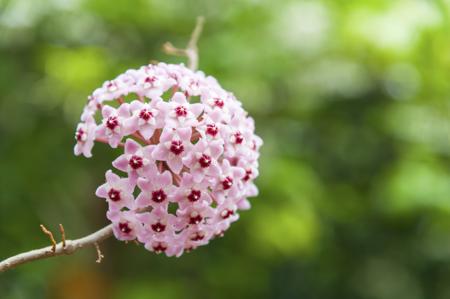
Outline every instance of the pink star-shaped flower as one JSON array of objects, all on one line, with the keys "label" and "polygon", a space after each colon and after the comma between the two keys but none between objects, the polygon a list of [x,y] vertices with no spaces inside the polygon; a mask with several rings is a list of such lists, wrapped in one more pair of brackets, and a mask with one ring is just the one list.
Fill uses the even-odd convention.
[{"label": "pink star-shaped flower", "polygon": [[183,252],[183,243],[179,242],[177,238],[172,238],[164,237],[166,238],[162,238],[159,240],[154,240],[146,242],[144,246],[148,250],[154,252],[158,254],[163,253],[165,253],[168,257],[175,256],[180,257]]},{"label": "pink star-shaped flower", "polygon": [[92,117],[87,119],[83,124],[83,122],[78,124],[75,135],[76,143],[74,150],[74,154],[77,155],[83,154],[84,156],[88,158],[92,156],[91,151],[94,145],[96,125],[95,121]]},{"label": "pink star-shaped flower", "polygon": [[230,133],[230,130],[228,126],[224,125],[221,121],[219,115],[222,113],[219,111],[214,111],[208,115],[204,117],[198,125],[196,129],[199,133],[202,138],[209,141],[214,140],[223,140],[227,139]]},{"label": "pink star-shaped flower", "polygon": [[213,177],[219,175],[220,171],[220,167],[218,164],[217,160],[223,152],[223,148],[222,141],[218,140],[212,141],[208,143],[206,140],[200,139],[194,146],[191,152],[183,159],[183,163],[188,166],[193,177],[195,182],[201,182],[205,176],[209,176]]},{"label": "pink star-shaped flower", "polygon": [[167,237],[174,238],[176,234],[176,231],[180,230],[179,222],[175,215],[169,214],[164,207],[158,207],[149,212],[142,213],[137,215],[137,217],[141,222],[145,224],[141,233],[138,237],[138,240],[142,243],[146,243],[150,241],[157,240],[162,240]]},{"label": "pink star-shaped flower", "polygon": [[134,204],[134,198],[132,194],[134,189],[134,187],[130,182],[128,178],[121,178],[110,170],[108,170],[105,175],[106,179],[106,183],[98,187],[96,191],[96,196],[101,198],[105,198],[108,202],[110,206],[114,206],[118,208],[126,207],[130,210]]},{"label": "pink star-shaped flower", "polygon": [[179,203],[181,209],[193,205],[201,205],[207,203],[208,205],[212,203],[212,200],[207,190],[208,182],[204,181],[200,183],[196,183],[192,175],[188,173],[184,173],[181,180],[174,197],[175,201]]},{"label": "pink star-shaped flower", "polygon": [[175,188],[172,184],[172,176],[169,170],[162,173],[157,172],[159,171],[155,171],[147,174],[147,178],[138,178],[137,184],[141,190],[141,192],[136,199],[136,207],[141,208],[145,208],[150,206],[154,208],[161,207],[159,206],[167,207],[168,203],[173,200],[173,193]]},{"label": "pink star-shaped flower", "polygon": [[125,149],[124,154],[120,156],[115,160],[112,163],[114,167],[129,174],[130,181],[134,184],[139,176],[143,177],[147,174],[152,172],[156,172],[156,166],[150,160],[151,155],[154,149],[154,145],[150,145],[143,147],[138,143],[131,139],[127,139],[125,143]]},{"label": "pink star-shaped flower", "polygon": [[187,101],[185,94],[180,92],[176,92],[173,96],[170,102],[160,102],[158,106],[165,114],[166,118],[165,120],[167,127],[172,128],[176,128],[191,127],[197,125],[197,117],[202,113],[203,109],[203,105],[199,103],[191,104]]},{"label": "pink star-shaped flower", "polygon": [[[221,174],[217,183],[215,190],[216,194],[221,195],[225,195],[231,197],[238,197],[240,192],[242,189],[240,187],[242,183],[241,179],[245,176],[245,172],[244,168],[231,166],[229,160],[223,160],[221,170]],[[218,198],[222,198],[219,195]]]},{"label": "pink star-shaped flower", "polygon": [[106,138],[110,146],[114,148],[118,146],[122,139],[125,134],[123,127],[124,120],[130,116],[129,108],[129,104],[122,104],[117,110],[110,106],[104,106],[102,110],[103,122],[97,129],[96,133],[98,137],[102,138]]},{"label": "pink star-shaped flower", "polygon": [[113,224],[113,233],[117,239],[127,241],[136,239],[137,235],[141,234],[142,227],[140,223],[136,218],[136,214],[131,211],[110,210],[107,213],[107,217]]},{"label": "pink star-shaped flower", "polygon": [[145,66],[140,69],[138,74],[137,83],[138,88],[137,94],[152,99],[160,97],[173,83],[173,79],[166,77],[164,71],[155,67],[151,66]]},{"label": "pink star-shaped flower", "polygon": [[190,141],[192,132],[191,128],[185,128],[171,129],[165,128],[162,132],[160,139],[160,143],[156,147],[152,154],[152,158],[156,160],[162,161],[166,161],[170,169],[176,174],[180,173],[183,167],[182,159],[189,153],[192,148],[192,145]]},{"label": "pink star-shaped flower", "polygon": [[125,131],[127,134],[131,134],[137,131],[145,138],[143,139],[149,140],[153,135],[155,129],[163,127],[163,120],[160,115],[159,111],[156,107],[157,103],[161,102],[161,98],[157,100],[153,100],[149,103],[145,103],[136,100],[130,103],[130,109],[132,116],[125,121]]},{"label": "pink star-shaped flower", "polygon": [[180,217],[185,225],[190,226],[202,225],[206,223],[207,219],[214,217],[214,210],[204,201],[202,204],[194,206],[188,206],[184,208],[179,208],[176,213],[178,218]]}]

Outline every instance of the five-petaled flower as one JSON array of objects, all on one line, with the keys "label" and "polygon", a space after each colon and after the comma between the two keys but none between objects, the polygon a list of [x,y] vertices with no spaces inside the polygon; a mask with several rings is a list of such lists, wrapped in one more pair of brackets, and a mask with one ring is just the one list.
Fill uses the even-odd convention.
[{"label": "five-petaled flower", "polygon": [[166,128],[162,131],[160,138],[160,143],[156,147],[152,154],[153,159],[161,161],[165,161],[172,172],[176,174],[180,173],[183,167],[183,158],[192,150],[192,145],[190,141],[192,132],[192,128],[180,128],[176,129]]},{"label": "five-petaled flower", "polygon": [[132,194],[135,187],[129,182],[131,181],[127,178],[121,178],[110,170],[108,170],[105,176],[107,182],[97,188],[96,195],[101,198],[105,198],[109,202],[110,206],[121,208],[125,207],[129,209],[133,208],[134,202],[134,198]]},{"label": "five-petaled flower", "polygon": [[110,106],[104,106],[102,110],[103,122],[97,129],[96,133],[98,137],[103,137],[107,139],[110,146],[114,148],[118,146],[122,139],[125,134],[123,124],[124,120],[129,117],[129,105],[126,103],[120,106],[117,110]]},{"label": "five-petaled flower", "polygon": [[91,150],[94,145],[96,125],[95,126],[95,121],[92,117],[88,117],[86,121],[78,124],[75,135],[76,143],[74,150],[75,155],[83,154],[87,158],[92,157]]},{"label": "five-petaled flower", "polygon": [[199,103],[191,104],[187,101],[186,95],[180,92],[176,92],[173,96],[170,102],[160,102],[158,106],[165,113],[166,117],[165,123],[167,128],[190,128],[197,125],[198,121],[197,119],[203,110],[203,105]]},{"label": "five-petaled flower", "polygon": [[136,199],[136,205],[138,208],[142,208],[151,206],[153,208],[157,208],[161,206],[167,208],[169,201],[172,201],[173,195],[175,188],[172,183],[172,174],[167,170],[162,173],[156,171],[152,173],[148,173],[147,178],[139,178],[137,184],[141,191],[141,192]]},{"label": "five-petaled flower", "polygon": [[136,100],[130,103],[130,110],[132,114],[130,118],[125,121],[125,131],[127,134],[131,134],[135,132],[139,132],[145,140],[149,140],[153,136],[155,129],[163,127],[163,120],[160,115],[159,111],[156,107],[157,103],[163,100],[158,99],[149,103],[143,103]]}]

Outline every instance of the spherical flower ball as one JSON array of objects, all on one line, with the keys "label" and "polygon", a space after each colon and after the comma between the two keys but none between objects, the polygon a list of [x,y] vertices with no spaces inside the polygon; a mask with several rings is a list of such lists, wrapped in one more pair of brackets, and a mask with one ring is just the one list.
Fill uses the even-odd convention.
[{"label": "spherical flower ball", "polygon": [[194,72],[182,65],[160,63],[129,70],[95,90],[88,100],[75,133],[76,144],[74,150],[75,154],[90,157],[95,142],[107,143],[113,148],[122,147],[124,152],[111,163],[115,170],[106,171],[106,182],[97,188],[96,195],[108,203],[107,217],[112,223],[115,237],[120,240],[135,240],[144,244],[145,248],[156,253],[164,253],[168,256],[179,256],[222,235],[239,216],[238,211],[251,208],[247,197],[257,196],[258,191],[253,182],[258,175],[259,150],[263,140],[254,134],[254,122],[233,94],[224,90],[214,78],[199,71]]}]

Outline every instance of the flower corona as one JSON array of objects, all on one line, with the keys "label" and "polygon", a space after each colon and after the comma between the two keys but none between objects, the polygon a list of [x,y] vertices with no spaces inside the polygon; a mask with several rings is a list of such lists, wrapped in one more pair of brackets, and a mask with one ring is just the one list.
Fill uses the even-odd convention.
[{"label": "flower corona", "polygon": [[[144,244],[145,248],[156,253],[164,253],[168,256],[179,256],[209,242],[213,238],[221,236],[239,216],[239,211],[251,208],[247,197],[257,196],[258,191],[253,182],[258,175],[259,150],[263,140],[254,134],[254,122],[233,94],[224,90],[214,78],[199,71],[195,72],[181,65],[159,63],[144,66],[136,70],[129,70],[95,90],[88,100],[75,133],[75,154],[90,157],[95,141],[109,144],[112,148],[123,147],[123,153],[112,162],[117,174],[110,170],[106,171],[106,182],[97,188],[96,195],[105,199],[108,205],[107,217],[112,223],[115,237],[120,240],[135,240]],[[95,121],[98,113],[102,121]]]}]

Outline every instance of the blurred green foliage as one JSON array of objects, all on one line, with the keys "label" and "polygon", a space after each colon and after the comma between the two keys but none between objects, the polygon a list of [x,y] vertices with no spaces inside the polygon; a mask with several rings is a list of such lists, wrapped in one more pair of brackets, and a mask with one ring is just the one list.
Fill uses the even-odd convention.
[{"label": "blurred green foliage", "polygon": [[41,298],[128,298],[289,298],[450,299],[450,141],[450,1],[446,0],[316,0],[179,1],[175,0],[0,0],[0,258],[49,243],[38,227],[41,222],[56,231],[58,223],[63,223],[70,238],[84,235],[105,225],[105,204],[93,195],[116,153],[98,144],[91,159],[73,156],[74,129],[88,94],[103,82],[130,68],[136,68],[152,59],[179,63],[182,59],[166,56],[159,49],[168,40],[180,46],[186,43],[198,15],[203,15],[208,19],[200,44],[200,69],[218,78],[225,88],[233,91],[256,120],[258,133],[264,139],[259,180],[260,196],[252,201],[253,207],[220,239],[178,259],[154,255],[135,245],[109,240],[101,246],[106,257],[101,265],[95,264],[95,251],[87,249],[73,256],[35,262],[0,275],[0,297],[4,299]]}]

